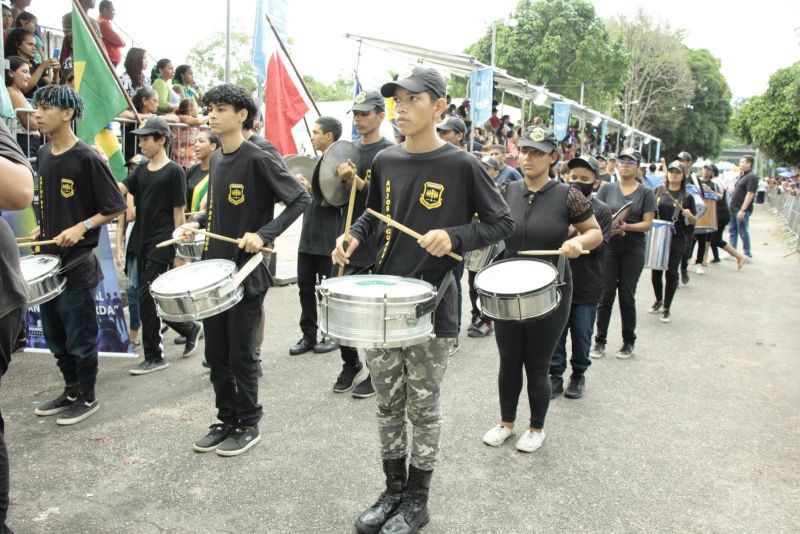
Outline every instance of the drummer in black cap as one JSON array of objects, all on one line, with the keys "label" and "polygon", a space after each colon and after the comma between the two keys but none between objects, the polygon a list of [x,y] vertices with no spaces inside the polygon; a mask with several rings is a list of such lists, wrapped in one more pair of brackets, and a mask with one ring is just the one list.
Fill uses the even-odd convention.
[{"label": "drummer in black cap", "polygon": [[[456,264],[447,254],[453,251],[462,253],[505,238],[512,232],[512,223],[507,206],[491,183],[477,158],[443,141],[436,133],[436,123],[445,108],[446,85],[443,77],[434,69],[415,65],[412,71],[381,87],[382,96],[393,98],[397,126],[406,139],[403,144],[384,149],[374,160],[367,206],[419,232],[423,238],[416,239],[391,227],[379,226],[379,219],[366,212],[353,224],[348,249],[343,249],[344,236],[340,236],[332,256],[335,263],[344,266],[367,237],[381,230],[376,273],[423,279],[438,287],[439,301],[435,312],[434,339],[411,347],[367,350],[366,357],[377,395],[379,432],[386,488],[376,503],[361,514],[356,523],[357,532],[372,532],[413,533],[430,521],[427,503],[432,474],[438,457],[441,426],[440,391],[448,360],[449,347],[457,333],[456,293],[450,272]],[[406,415],[412,424],[410,465],[407,472]],[[477,212],[481,224],[472,224],[472,217]]]}]

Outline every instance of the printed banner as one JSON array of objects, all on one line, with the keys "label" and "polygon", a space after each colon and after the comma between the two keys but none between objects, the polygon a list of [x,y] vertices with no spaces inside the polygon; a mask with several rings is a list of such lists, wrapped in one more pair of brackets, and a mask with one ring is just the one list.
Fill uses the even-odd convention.
[{"label": "printed banner", "polygon": [[556,139],[560,141],[563,140],[567,133],[570,114],[570,104],[562,102],[553,102],[553,128]]},{"label": "printed banner", "polygon": [[608,119],[603,119],[601,129],[600,153],[601,154],[605,154],[606,143],[606,139],[608,128]]},{"label": "printed banner", "polygon": [[488,68],[474,71],[469,74],[469,95],[471,100],[470,113],[470,119],[475,127],[481,127],[491,116],[493,96],[493,69]]},{"label": "printed banner", "polygon": [[[107,225],[101,229],[100,241],[95,253],[100,263],[104,277],[96,289],[95,298],[98,328],[98,350],[100,356],[137,358],[131,346],[120,293],[119,281],[116,274]],[[27,309],[26,318],[28,330],[26,352],[49,352],[43,333],[39,305]],[[36,219],[32,207],[22,211],[4,212],[2,215],[12,228],[16,236],[27,236],[36,225]],[[22,256],[33,253],[30,248],[23,248],[19,250]]]}]

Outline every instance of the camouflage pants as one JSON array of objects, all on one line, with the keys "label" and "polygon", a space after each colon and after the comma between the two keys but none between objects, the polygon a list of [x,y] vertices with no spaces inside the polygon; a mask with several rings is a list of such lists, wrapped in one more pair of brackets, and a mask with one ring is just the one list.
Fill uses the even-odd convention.
[{"label": "camouflage pants", "polygon": [[448,351],[451,340],[444,338],[436,338],[431,341],[403,349],[371,349],[366,351],[366,362],[372,377],[373,385],[376,392],[379,433],[382,459],[395,459],[407,456],[406,414],[412,425],[411,463],[419,469],[432,470],[437,460],[441,427],[440,396],[441,385],[448,362]]}]

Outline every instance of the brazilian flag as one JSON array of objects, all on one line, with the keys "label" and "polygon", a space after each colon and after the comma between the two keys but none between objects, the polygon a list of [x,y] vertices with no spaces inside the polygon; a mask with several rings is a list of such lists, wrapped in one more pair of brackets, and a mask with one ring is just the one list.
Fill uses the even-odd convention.
[{"label": "brazilian flag", "polygon": [[110,69],[89,29],[77,9],[73,6],[72,19],[73,43],[73,56],[75,80],[75,88],[84,101],[85,109],[84,115],[77,123],[77,137],[89,144],[98,144],[103,150],[108,160],[113,175],[119,182],[126,177],[125,161],[117,138],[109,128],[109,124],[123,111],[128,108],[128,104],[120,86],[117,82],[115,73]]}]

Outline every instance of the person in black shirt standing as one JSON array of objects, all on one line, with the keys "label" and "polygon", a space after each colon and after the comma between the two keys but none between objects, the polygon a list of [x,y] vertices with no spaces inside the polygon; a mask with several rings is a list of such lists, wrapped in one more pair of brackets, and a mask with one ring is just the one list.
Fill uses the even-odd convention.
[{"label": "person in black shirt standing", "polygon": [[[267,243],[271,243],[303,213],[310,201],[309,195],[289,172],[276,148],[270,144],[268,151],[244,140],[241,125],[256,112],[256,105],[246,89],[229,83],[212,88],[204,96],[204,104],[209,107],[209,125],[223,145],[211,158],[208,210],[195,217],[192,226],[206,225],[211,232],[230,237],[238,236],[239,246],[214,239],[206,239],[203,259],[224,259],[233,261],[241,267]],[[205,353],[215,394],[219,423],[211,425],[209,433],[194,443],[194,450],[200,452],[216,451],[219,456],[234,456],[246,452],[260,440],[258,423],[262,416],[262,408],[258,401],[258,385],[261,369],[255,350],[256,334],[263,314],[263,301],[270,283],[267,264],[263,261],[243,280],[244,295],[241,301],[227,311],[205,319]],[[282,201],[287,207],[274,218],[274,205]],[[187,231],[187,238],[192,239],[194,235]]]},{"label": "person in black shirt standing", "polygon": [[81,118],[84,108],[80,96],[67,86],[47,86],[36,91],[33,102],[40,130],[51,138],[51,142],[41,147],[38,154],[40,225],[40,238],[44,240],[54,239],[57,244],[43,247],[40,252],[59,255],[67,282],[66,288],[58,297],[40,305],[44,336],[50,350],[54,355],[67,387],[59,397],[36,408],[35,413],[41,417],[66,412],[55,421],[59,426],[80,423],[99,409],[95,388],[98,369],[97,336],[98,331],[94,293],[103,275],[94,251],[99,242],[101,227],[126,211],[126,203],[107,165],[91,147],[78,139],[71,129],[71,121]]},{"label": "person in black shirt standing", "polygon": [[[612,215],[607,205],[592,195],[595,185],[599,181],[599,166],[597,160],[587,153],[568,162],[570,184],[582,192],[586,198],[590,200],[592,209],[603,235],[603,242],[587,256],[582,256],[570,260],[573,282],[572,302],[568,322],[559,340],[550,363],[551,398],[563,391],[566,398],[581,398],[585,387],[585,373],[592,363],[589,354],[597,308],[603,290],[605,249],[611,234]],[[566,371],[567,359],[566,342],[568,332],[571,333],[572,355],[570,361],[572,371],[567,388],[564,391],[562,374]],[[574,235],[578,232],[573,228],[570,233]]]},{"label": "person in black shirt standing", "polygon": [[[550,172],[559,159],[558,143],[552,129],[537,126],[526,131],[518,142],[520,166],[524,175],[524,180],[510,183],[503,188],[503,196],[509,206],[514,222],[514,233],[506,241],[505,258],[513,258],[519,251],[528,249],[559,250],[568,258],[578,258],[584,250],[592,250],[603,242],[602,232],[593,214],[590,202],[579,190],[550,177]],[[487,431],[483,437],[484,443],[498,448],[513,434],[516,412],[523,381],[523,368],[527,379],[527,391],[531,414],[529,427],[516,442],[516,449],[522,452],[534,452],[542,446],[545,436],[543,428],[551,394],[551,385],[548,375],[549,366],[558,341],[568,322],[573,290],[572,278],[568,262],[558,256],[547,257],[554,265],[565,261],[562,284],[559,288],[561,299],[556,309],[546,316],[523,322],[495,321],[496,341],[500,355],[500,365],[498,377],[501,423]],[[580,233],[574,237],[568,238],[570,225]]]},{"label": "person in black shirt standing", "polygon": [[[651,278],[656,300],[649,312],[654,314],[661,313],[661,322],[667,323],[671,321],[670,309],[678,284],[679,269],[687,246],[687,241],[692,238],[688,228],[695,223],[696,206],[694,196],[687,193],[686,187],[687,181],[684,164],[677,160],[669,165],[666,179],[667,187],[660,187],[655,191],[659,220],[672,221],[672,235],[669,254],[667,271],[652,269]],[[666,278],[666,293],[664,289],[662,278]],[[678,205],[683,208],[678,209]]]},{"label": "person in black shirt standing", "polygon": [[[440,402],[441,383],[447,366],[449,346],[457,331],[456,296],[450,274],[456,262],[445,255],[452,251],[464,252],[501,240],[511,233],[513,225],[508,208],[488,179],[477,158],[441,140],[436,134],[435,125],[445,108],[445,80],[435,69],[416,66],[411,72],[381,87],[383,97],[393,97],[398,129],[407,138],[404,143],[383,150],[373,162],[367,206],[415,229],[423,236],[417,240],[390,227],[381,227],[381,240],[378,249],[377,273],[423,279],[438,287],[441,298],[435,311],[434,340],[403,349],[371,349],[366,351],[366,359],[377,394],[379,432],[386,488],[376,503],[361,514],[355,525],[358,532],[375,532],[382,527],[386,533],[414,533],[429,521],[427,502],[431,479],[438,455],[441,425]],[[352,226],[348,249],[343,250],[344,234],[338,238],[332,257],[336,265],[347,265],[361,242],[379,230],[379,219],[365,212]],[[406,481],[406,413],[413,427],[411,460]],[[482,224],[470,223],[476,211]]]},{"label": "person in black shirt standing", "polygon": [[[318,344],[317,339],[318,328],[316,286],[322,279],[331,275],[332,265],[329,253],[335,242],[340,214],[340,208],[328,205],[322,205],[319,200],[312,198],[311,203],[304,213],[297,257],[297,282],[301,306],[300,327],[302,331],[302,337],[289,351],[290,355],[301,355],[311,350],[319,354],[330,352],[337,347],[334,343],[323,338]],[[342,128],[341,123],[333,117],[323,116],[317,119],[313,128],[312,143],[316,151],[323,153],[341,136]],[[297,176],[301,184],[311,193],[310,177]]]},{"label": "person in black shirt standing", "polygon": [[[123,194],[130,194],[134,197],[137,216],[137,220],[132,234],[137,262],[139,308],[142,322],[142,336],[145,360],[128,372],[133,375],[143,375],[164,369],[170,365],[164,358],[161,331],[162,326],[150,288],[153,281],[168,270],[175,258],[174,247],[156,248],[157,243],[170,239],[174,230],[184,224],[184,209],[186,202],[186,184],[183,170],[166,156],[166,152],[171,135],[167,122],[157,116],[147,120],[144,126],[132,132],[138,139],[141,152],[149,161],[141,164],[119,186]],[[193,353],[202,330],[202,322],[187,322],[183,323],[167,322],[170,327],[186,339],[183,358]],[[119,231],[124,232],[125,218],[123,214]]]},{"label": "person in black shirt standing", "polygon": [[730,200],[730,207],[731,215],[729,232],[730,236],[730,244],[735,250],[738,245],[738,239],[741,235],[743,246],[743,251],[748,261],[752,259],[752,252],[749,231],[749,220],[752,214],[754,198],[757,192],[759,179],[752,170],[754,160],[752,156],[746,155],[741,158],[739,164],[741,173],[736,182]]},{"label": "person in black shirt standing", "polygon": [[[376,155],[384,149],[393,146],[393,142],[381,136],[380,127],[384,119],[386,102],[378,91],[368,91],[356,95],[352,109],[354,126],[361,138],[354,143],[359,155],[358,167],[350,161],[343,163],[338,170],[340,178],[352,187],[352,180],[356,180],[356,195],[352,217],[353,221],[362,215],[365,209],[371,180],[371,168]],[[359,361],[357,348],[340,346],[343,367],[333,387],[333,392],[340,393],[352,390],[352,397],[357,398],[368,398],[375,394],[371,378],[369,374],[359,382],[359,377],[365,367]],[[377,249],[377,238],[374,234],[359,246],[344,271],[345,275],[357,274],[369,271],[376,261]],[[346,224],[347,208],[343,207],[338,232],[343,234]]]}]

